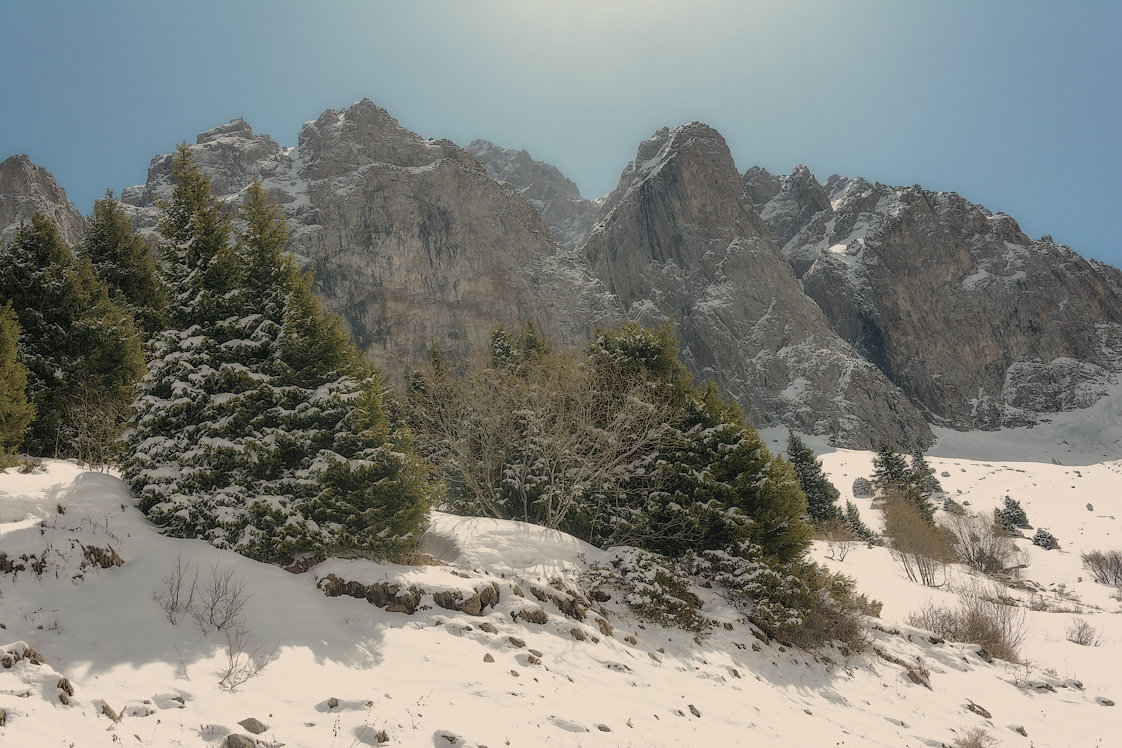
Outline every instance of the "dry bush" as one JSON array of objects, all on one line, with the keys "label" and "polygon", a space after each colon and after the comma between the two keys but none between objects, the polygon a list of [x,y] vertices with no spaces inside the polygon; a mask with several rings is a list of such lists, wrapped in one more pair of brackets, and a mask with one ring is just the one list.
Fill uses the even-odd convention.
[{"label": "dry bush", "polygon": [[168,570],[161,579],[164,586],[162,590],[154,591],[154,597],[157,603],[164,611],[170,623],[177,624],[180,615],[193,609],[194,605],[194,598],[197,591],[197,570],[192,572],[179,555],[175,566]]},{"label": "dry bush", "polygon": [[861,652],[867,649],[872,641],[868,633],[866,622],[866,617],[879,617],[882,605],[879,601],[868,599],[864,593],[857,593],[855,581],[848,576],[830,573],[818,566],[808,580],[808,586],[814,596],[810,609],[806,612],[802,625],[792,634],[791,643],[805,649],[814,649],[830,643],[839,641],[853,652]]},{"label": "dry bush", "polygon": [[985,729],[978,727],[975,728],[965,729],[961,735],[952,743],[952,748],[989,748],[996,745],[996,741],[991,737]]},{"label": "dry bush", "polygon": [[909,579],[933,587],[941,587],[946,581],[945,564],[956,557],[950,532],[927,521],[918,507],[898,492],[890,490],[886,493],[883,509],[885,520],[885,535],[889,540],[890,554],[905,571]]},{"label": "dry bush", "polygon": [[242,614],[249,597],[245,590],[245,582],[230,569],[220,569],[216,564],[212,569],[211,579],[198,590],[198,602],[189,609],[200,631],[205,634],[212,628],[221,631],[234,626],[240,626],[243,618]]},{"label": "dry bush", "polygon": [[1099,646],[1102,642],[1096,629],[1088,622],[1084,619],[1076,617],[1066,631],[1066,636],[1067,640],[1082,646]]},{"label": "dry bush", "polygon": [[84,384],[73,400],[65,408],[66,418],[62,430],[63,435],[73,448],[75,457],[87,464],[90,469],[107,472],[117,456],[119,449],[119,438],[124,431],[130,415],[129,402]]},{"label": "dry bush", "polygon": [[949,515],[946,527],[953,535],[955,549],[960,560],[970,567],[987,574],[993,574],[1003,571],[1012,565],[1017,558],[1018,551],[1012,539],[994,527],[994,521],[978,514]]},{"label": "dry bush", "polygon": [[930,602],[907,619],[909,624],[932,631],[936,635],[951,641],[978,644],[994,657],[1011,662],[1019,662],[1018,650],[1025,637],[1025,614],[1022,608],[1001,602],[997,597],[988,594],[982,589],[977,588],[963,597],[957,608],[942,607]]},{"label": "dry bush", "polygon": [[249,649],[250,634],[242,619],[236,619],[224,628],[226,643],[226,666],[220,674],[219,684],[221,688],[232,691],[244,683],[260,674],[262,670],[279,656],[279,648],[275,645],[270,651],[259,648]]},{"label": "dry bush", "polygon": [[1096,582],[1117,587],[1122,587],[1122,552],[1118,551],[1103,552],[1099,551],[1090,551],[1081,555],[1083,564],[1088,570]]},{"label": "dry bush", "polygon": [[843,562],[858,539],[856,535],[848,524],[839,517],[832,517],[819,524],[818,529],[827,545],[828,558]]}]

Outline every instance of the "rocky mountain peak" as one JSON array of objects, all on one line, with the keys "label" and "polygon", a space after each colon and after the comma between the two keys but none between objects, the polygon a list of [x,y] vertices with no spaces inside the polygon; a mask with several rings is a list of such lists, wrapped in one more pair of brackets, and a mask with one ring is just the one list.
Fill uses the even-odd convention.
[{"label": "rocky mountain peak", "polygon": [[308,179],[332,178],[370,164],[379,163],[407,167],[422,167],[443,159],[451,159],[465,168],[483,172],[482,167],[471,154],[447,140],[427,140],[401,126],[388,112],[366,98],[345,109],[328,109],[316,120],[306,123],[299,134],[298,145],[302,164],[299,175]]},{"label": "rocky mountain peak", "polygon": [[466,147],[484,166],[491,177],[511,184],[525,200],[535,207],[542,216],[554,237],[563,246],[575,249],[581,247],[595,222],[599,207],[596,202],[584,199],[576,185],[562,174],[557,167],[533,159],[527,151],[503,148],[485,140],[475,140]]},{"label": "rocky mountain peak", "polygon": [[85,220],[47,169],[33,163],[26,154],[12,155],[0,164],[0,244],[6,243],[14,235],[22,221],[28,220],[37,212],[42,212],[56,223],[64,241],[73,247],[79,243],[85,230]]},{"label": "rocky mountain peak", "polygon": [[724,139],[717,131],[698,122],[676,128],[663,128],[639,145],[635,159],[623,170],[618,187],[606,198],[601,218],[585,246],[585,257],[598,276],[622,301],[630,317],[649,326],[674,318],[684,363],[699,376],[710,379],[741,403],[754,423],[765,425],[783,423],[810,433],[833,433],[842,444],[869,446],[883,438],[908,447],[930,443],[931,435],[921,417],[892,384],[836,335],[819,309],[803,294],[790,267],[785,264],[765,224],[757,214]]}]

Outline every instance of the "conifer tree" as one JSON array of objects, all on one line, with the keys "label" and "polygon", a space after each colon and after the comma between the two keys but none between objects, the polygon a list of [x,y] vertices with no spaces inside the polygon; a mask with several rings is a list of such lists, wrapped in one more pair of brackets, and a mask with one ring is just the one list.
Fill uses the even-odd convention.
[{"label": "conifer tree", "polygon": [[106,287],[99,282],[87,258],[77,259],[61,239],[53,221],[38,213],[29,222],[22,225],[10,245],[0,251],[0,298],[10,299],[19,322],[23,358],[29,372],[28,395],[38,410],[25,439],[25,448],[32,454],[72,455],[75,451],[65,428],[71,415],[67,412],[79,403],[81,391],[96,392],[103,403],[128,402],[135,382],[143,369],[142,345],[130,315],[110,299]]},{"label": "conifer tree", "polygon": [[19,328],[16,316],[10,302],[0,309],[0,458],[19,449],[25,433],[35,414],[35,406],[28,401],[26,393],[28,369],[19,358]]},{"label": "conifer tree", "polygon": [[943,489],[938,479],[935,475],[935,470],[927,463],[923,451],[917,448],[913,451],[910,470],[913,482],[927,498],[936,493],[942,493]]},{"label": "conifer tree", "polygon": [[854,533],[860,539],[870,543],[876,541],[876,535],[864,522],[861,518],[857,506],[851,501],[846,501],[845,520]]},{"label": "conifer tree", "polygon": [[140,497],[140,507],[169,534],[202,538],[260,560],[279,563],[346,550],[382,555],[402,550],[415,543],[425,521],[428,491],[419,461],[411,455],[410,438],[386,417],[388,390],[382,377],[363,362],[336,317],[323,314],[309,279],[282,252],[288,234],[279,213],[257,181],[249,187],[235,246],[230,222],[210,194],[209,182],[191,161],[189,149],[181,148],[172,170],[179,183],[161,218],[174,279],[169,320],[181,326],[161,334],[135,406],[136,418],[124,474]]},{"label": "conifer tree", "polygon": [[822,463],[797,435],[789,429],[787,448],[787,457],[794,470],[807,501],[807,512],[810,519],[815,522],[821,522],[840,516],[836,503],[840,496],[840,492],[829,480],[823,471]]},{"label": "conifer tree", "polygon": [[909,467],[905,457],[888,444],[882,442],[878,445],[874,461],[874,469],[873,484],[882,499],[891,493],[913,503],[927,522],[933,523],[934,509],[929,500],[929,495],[919,483],[913,470]]},{"label": "conifer tree", "polygon": [[167,304],[167,293],[159,271],[152,245],[136,231],[127,215],[108,190],[105,197],[96,201],[80,249],[81,253],[90,261],[96,274],[107,286],[112,296],[130,311],[139,330],[147,337],[162,329],[164,310]]}]

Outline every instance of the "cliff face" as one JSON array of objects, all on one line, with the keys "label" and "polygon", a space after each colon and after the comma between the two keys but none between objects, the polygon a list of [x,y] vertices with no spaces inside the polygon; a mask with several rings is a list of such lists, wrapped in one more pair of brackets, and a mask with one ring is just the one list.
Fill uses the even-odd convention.
[{"label": "cliff face", "polygon": [[840,444],[869,447],[882,438],[903,446],[926,444],[932,439],[925,421],[895,386],[836,335],[819,308],[800,289],[792,270],[783,260],[764,223],[753,208],[723,138],[708,126],[695,123],[670,130],[663,129],[641,144],[636,157],[624,171],[618,186],[606,199],[601,218],[585,245],[585,255],[592,269],[621,300],[630,317],[650,325],[674,317],[685,363],[699,376],[710,378],[739,401],[755,423],[767,425],[782,423],[810,432],[835,434]]},{"label": "cliff face", "polygon": [[493,178],[510,183],[524,199],[537,209],[557,242],[565,247],[575,249],[582,246],[596,221],[600,204],[583,198],[575,184],[553,166],[533,159],[526,151],[501,148],[485,140],[475,140],[466,148],[480,160]]},{"label": "cliff face", "polygon": [[[295,148],[281,148],[266,136],[256,135],[240,120],[200,135],[192,149],[203,172],[213,177],[215,192],[233,204],[241,201],[240,193],[256,173],[284,211],[292,233],[289,249],[314,272],[316,288],[329,308],[341,314],[357,342],[374,362],[392,371],[423,364],[433,343],[453,357],[478,356],[487,352],[490,332],[497,324],[516,328],[530,318],[562,344],[574,345],[587,338],[596,325],[620,321],[618,305],[572,253],[556,246],[538,213],[509,186],[492,179],[474,156],[449,141],[428,141],[400,126],[389,114],[365,99],[344,110],[329,110],[303,128]],[[141,222],[154,226],[154,198],[170,191],[168,155],[152,161],[147,185],[126,191],[122,198],[135,206]]]},{"label": "cliff face", "polygon": [[57,224],[61,237],[71,246],[75,246],[81,239],[85,229],[85,219],[68,199],[65,192],[46,169],[31,162],[27,155],[12,155],[0,164],[0,245],[10,241],[22,221],[28,220],[37,212],[42,212]]},{"label": "cliff face", "polygon": [[932,422],[962,428],[986,428],[1033,423],[1041,413],[1085,407],[1102,395],[1122,365],[1122,305],[1116,268],[1086,261],[1049,237],[1030,239],[1010,216],[993,214],[953,193],[872,184],[863,180],[832,177],[820,191],[807,190],[805,169],[779,179],[780,189],[760,205],[762,215],[781,239],[793,224],[801,226],[784,244],[782,253],[800,277],[806,293],[818,303],[839,333],[902,388]]}]

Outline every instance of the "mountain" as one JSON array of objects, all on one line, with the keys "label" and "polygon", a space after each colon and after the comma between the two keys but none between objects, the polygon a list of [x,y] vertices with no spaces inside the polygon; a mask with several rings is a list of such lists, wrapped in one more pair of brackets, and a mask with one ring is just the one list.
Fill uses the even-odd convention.
[{"label": "mountain", "polygon": [[[365,99],[344,110],[329,110],[303,127],[296,147],[281,148],[239,120],[199,135],[192,151],[203,172],[212,176],[216,193],[235,205],[256,172],[285,212],[292,234],[289,249],[314,273],[316,288],[329,308],[341,314],[355,339],[373,361],[392,371],[423,365],[433,342],[452,357],[479,356],[488,349],[490,332],[495,326],[520,327],[528,318],[561,344],[574,345],[588,338],[596,325],[616,323],[622,319],[617,303],[583,265],[576,252],[556,246],[539,213],[510,186],[491,178],[473,154],[446,140],[427,140],[401,126],[384,110]],[[155,224],[155,199],[169,191],[170,156],[158,156],[152,161],[146,186],[126,190],[121,198],[135,207],[140,223]]]},{"label": "mountain", "polygon": [[640,145],[635,159],[624,170],[617,188],[605,199],[601,215],[583,250],[590,266],[623,304],[628,316],[648,325],[674,318],[685,364],[699,375],[711,379],[740,402],[754,423],[765,425],[781,423],[814,433],[833,433],[841,444],[869,446],[882,438],[907,447],[927,445],[932,437],[921,415],[889,380],[836,335],[820,309],[804,294],[747,195],[725,141],[714,129],[697,122],[677,128],[660,130]]},{"label": "mountain", "polygon": [[897,384],[933,423],[969,429],[1033,423],[1044,413],[1086,407],[1102,396],[1122,366],[1122,299],[1117,268],[1085,260],[1047,236],[1031,240],[1011,217],[972,204],[953,192],[935,192],[918,187],[892,187],[833,175],[823,187],[804,166],[778,178],[757,167],[744,174],[745,187],[807,293],[822,308],[838,333]]},{"label": "mountain", "polygon": [[466,149],[477,157],[493,178],[512,184],[521,196],[539,211],[557,242],[563,246],[576,249],[582,246],[596,221],[599,210],[598,202],[583,198],[575,184],[567,178],[555,166],[534,160],[526,150],[505,149],[485,140],[474,140]]},{"label": "mountain", "polygon": [[63,240],[72,246],[79,242],[85,230],[85,219],[67,198],[65,193],[48,170],[31,162],[28,156],[21,154],[12,156],[0,163],[0,246],[9,241],[15,233],[21,221],[30,219],[36,212],[42,212],[56,222]]}]

